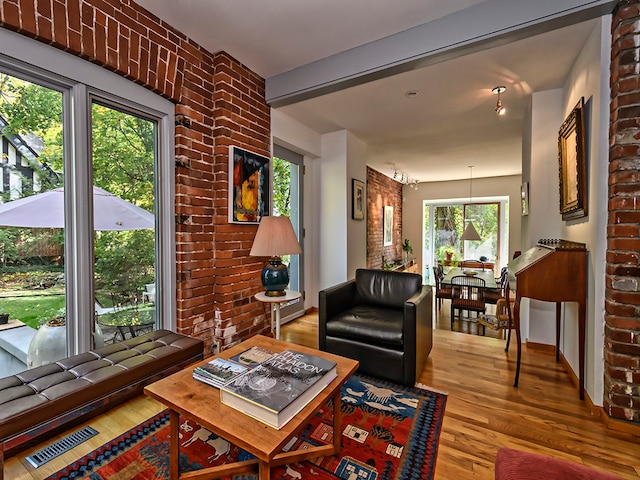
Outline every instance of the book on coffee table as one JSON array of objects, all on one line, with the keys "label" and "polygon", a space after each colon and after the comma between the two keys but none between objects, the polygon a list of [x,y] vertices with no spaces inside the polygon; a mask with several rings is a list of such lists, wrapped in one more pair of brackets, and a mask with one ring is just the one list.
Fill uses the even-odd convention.
[{"label": "book on coffee table", "polygon": [[221,402],[278,429],[282,427],[302,409],[337,376],[336,363],[326,359],[292,350],[286,350],[277,354],[229,382],[220,388]]},{"label": "book on coffee table", "polygon": [[275,355],[275,352],[261,346],[254,346],[235,356],[231,357],[231,360],[237,362],[250,368],[253,368],[263,362]]},{"label": "book on coffee table", "polygon": [[219,358],[215,358],[209,362],[194,368],[193,373],[193,378],[218,388],[234,379],[250,369],[246,366],[230,360]]}]

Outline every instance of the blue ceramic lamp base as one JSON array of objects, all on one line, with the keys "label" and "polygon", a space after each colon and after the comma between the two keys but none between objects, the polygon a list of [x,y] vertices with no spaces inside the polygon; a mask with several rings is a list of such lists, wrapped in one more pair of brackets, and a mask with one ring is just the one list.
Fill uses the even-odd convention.
[{"label": "blue ceramic lamp base", "polygon": [[265,289],[265,295],[274,297],[286,295],[285,291],[289,283],[289,274],[288,267],[284,264],[282,262],[280,257],[272,257],[267,265],[263,268],[261,276],[262,283]]}]

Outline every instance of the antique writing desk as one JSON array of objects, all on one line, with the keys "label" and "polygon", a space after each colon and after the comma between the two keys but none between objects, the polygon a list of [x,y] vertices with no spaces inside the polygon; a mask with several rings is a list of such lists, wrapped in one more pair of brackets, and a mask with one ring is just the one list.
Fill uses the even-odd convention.
[{"label": "antique writing desk", "polygon": [[584,399],[585,330],[586,320],[587,264],[587,252],[585,244],[563,240],[541,239],[538,244],[510,262],[508,266],[509,290],[515,290],[516,296],[514,310],[514,318],[517,341],[517,362],[514,385],[518,386],[521,357],[520,302],[523,297],[556,303],[556,360],[559,361],[560,320],[562,302],[577,302],[579,306],[578,318],[579,338],[579,387],[580,399]]}]

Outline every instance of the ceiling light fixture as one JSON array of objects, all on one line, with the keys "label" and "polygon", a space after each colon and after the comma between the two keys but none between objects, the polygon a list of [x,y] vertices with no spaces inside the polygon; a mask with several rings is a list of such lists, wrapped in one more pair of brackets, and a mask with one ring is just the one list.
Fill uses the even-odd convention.
[{"label": "ceiling light fixture", "polygon": [[[473,224],[470,219],[461,237],[461,240],[466,241],[478,241],[482,239]],[[473,166],[471,165],[469,166],[470,172],[470,180],[469,184],[470,192],[469,198],[470,196],[469,205],[472,201],[472,172]]]},{"label": "ceiling light fixture", "polygon": [[393,179],[404,185],[406,185],[415,190],[417,190],[419,181],[415,179],[410,178],[409,174],[399,169],[393,163],[392,165],[393,175]]},{"label": "ceiling light fixture", "polygon": [[504,86],[499,86],[492,89],[492,93],[499,96],[498,97],[497,103],[495,108],[495,112],[499,115],[503,115],[506,113],[506,109],[502,104],[501,100],[500,95],[506,91],[506,87]]}]

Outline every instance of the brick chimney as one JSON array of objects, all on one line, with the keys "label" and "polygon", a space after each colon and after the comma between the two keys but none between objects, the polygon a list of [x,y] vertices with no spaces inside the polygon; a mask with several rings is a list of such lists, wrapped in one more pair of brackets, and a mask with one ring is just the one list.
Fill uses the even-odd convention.
[{"label": "brick chimney", "polygon": [[618,3],[614,12],[612,24],[610,133],[609,168],[609,210],[607,232],[605,323],[604,408],[609,417],[640,424],[640,201],[640,104],[640,48],[636,40],[640,34],[640,0],[625,0]]}]

